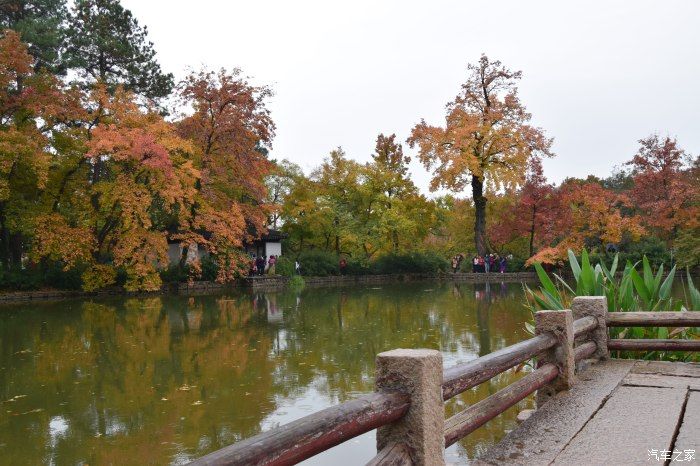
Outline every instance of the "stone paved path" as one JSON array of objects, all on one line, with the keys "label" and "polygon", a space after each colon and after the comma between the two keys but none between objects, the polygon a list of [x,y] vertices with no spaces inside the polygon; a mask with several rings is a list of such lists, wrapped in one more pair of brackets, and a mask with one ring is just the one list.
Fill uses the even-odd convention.
[{"label": "stone paved path", "polygon": [[[620,360],[611,360],[593,365],[578,374],[578,382],[570,391],[559,393],[473,464],[484,465],[652,465],[670,464],[678,466],[700,465],[700,364]],[[666,453],[671,459],[664,459]]]}]

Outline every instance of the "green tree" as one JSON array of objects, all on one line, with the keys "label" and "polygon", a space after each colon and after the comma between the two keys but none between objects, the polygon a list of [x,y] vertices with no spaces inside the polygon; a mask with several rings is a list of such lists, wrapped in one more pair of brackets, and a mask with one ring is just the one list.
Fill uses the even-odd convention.
[{"label": "green tree", "polygon": [[173,76],[162,72],[160,66],[155,58],[156,53],[151,42],[147,41],[147,28],[140,26],[129,10],[123,8],[118,0],[77,0],[69,18],[67,54],[67,65],[78,71],[83,84],[90,85],[97,81],[103,82],[112,90],[121,85],[137,94],[155,99],[167,96],[173,90]]},{"label": "green tree", "polygon": [[276,229],[280,226],[281,222],[283,204],[292,191],[297,182],[304,177],[303,172],[300,167],[296,164],[287,160],[283,160],[279,162],[274,161],[274,166],[271,174],[267,176],[265,183],[267,187],[267,203],[273,207],[268,219],[268,225],[272,228]]},{"label": "green tree", "polygon": [[12,29],[19,33],[21,40],[27,44],[29,52],[35,59],[33,66],[36,71],[44,69],[53,73],[62,74],[66,72],[62,62],[62,53],[65,43],[65,32],[67,16],[67,9],[64,0],[1,0],[0,5],[0,29]]},{"label": "green tree", "polygon": [[424,196],[420,195],[417,188],[409,176],[408,165],[411,159],[404,155],[402,145],[395,141],[395,135],[387,136],[380,134],[376,141],[375,152],[372,156],[372,161],[364,166],[363,199],[363,207],[358,218],[366,223],[360,231],[366,232],[367,236],[363,241],[363,247],[367,256],[379,251],[396,253],[403,249],[412,249],[416,245],[416,241],[425,237],[433,215],[433,206]]},{"label": "green tree", "polygon": [[338,255],[342,252],[350,252],[357,242],[356,215],[359,211],[358,206],[360,193],[359,188],[362,181],[362,166],[353,160],[348,158],[341,147],[331,152],[328,158],[312,174],[312,178],[319,186],[320,197],[319,202],[320,211],[330,212],[331,221],[327,224],[329,228],[323,233],[325,237],[325,250],[331,247]]}]

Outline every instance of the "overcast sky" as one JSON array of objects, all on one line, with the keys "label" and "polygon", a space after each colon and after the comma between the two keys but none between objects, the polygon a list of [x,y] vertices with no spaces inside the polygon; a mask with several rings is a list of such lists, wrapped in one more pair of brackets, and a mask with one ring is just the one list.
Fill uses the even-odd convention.
[{"label": "overcast sky", "polygon": [[[277,126],[272,157],[292,160],[309,172],[336,146],[342,146],[352,159],[368,161],[378,133],[396,133],[403,142],[421,117],[434,124],[444,123],[444,105],[455,96],[466,77],[466,65],[485,53],[524,75],[520,83],[521,100],[533,115],[533,121],[555,139],[556,158],[545,162],[545,174],[553,181],[593,174],[604,177],[635,154],[638,140],[654,132],[679,138],[680,145],[693,155],[700,154],[700,1],[479,1],[325,1],[121,0],[149,30],[163,68],[181,78],[188,68],[240,68],[258,84],[269,84],[276,93],[269,106]],[[414,159],[411,168],[414,180],[426,193],[430,175]]]}]

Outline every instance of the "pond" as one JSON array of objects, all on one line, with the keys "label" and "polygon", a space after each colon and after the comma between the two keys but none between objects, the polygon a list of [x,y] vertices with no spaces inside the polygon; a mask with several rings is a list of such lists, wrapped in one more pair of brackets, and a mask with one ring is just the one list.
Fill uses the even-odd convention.
[{"label": "pond", "polygon": [[[301,291],[259,292],[236,290],[214,295],[87,299],[0,306],[0,456],[2,464],[182,464],[238,440],[372,390],[375,354],[394,348],[435,348],[443,353],[445,366],[472,359],[527,338],[524,325],[530,314],[524,307],[521,283],[461,284],[438,282],[414,282],[385,285],[306,289]],[[517,412],[532,403],[527,399],[446,451],[448,460],[463,463],[480,454],[515,426]],[[361,465],[375,455],[373,431],[309,460],[307,464]],[[497,391],[523,374],[511,370],[449,402],[447,415]]]}]

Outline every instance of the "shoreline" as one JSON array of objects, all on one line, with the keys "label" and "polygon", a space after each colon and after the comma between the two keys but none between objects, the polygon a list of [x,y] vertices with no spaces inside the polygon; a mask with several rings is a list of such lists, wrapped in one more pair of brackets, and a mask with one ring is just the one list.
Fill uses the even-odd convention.
[{"label": "shoreline", "polygon": [[[147,291],[131,292],[121,289],[110,289],[92,292],[73,290],[51,290],[15,291],[0,294],[0,304],[20,302],[57,300],[76,298],[119,296],[131,297],[138,296],[155,296],[171,294],[187,294],[195,292],[204,293],[229,289],[247,288],[256,291],[277,291],[287,288],[290,277],[276,276],[247,277],[233,283],[221,284],[214,282],[203,281],[189,283],[167,284],[157,291]],[[318,277],[303,277],[306,287],[315,288],[369,284],[399,283],[432,280],[471,283],[516,282],[532,281],[538,279],[535,272],[513,272],[511,273],[450,273],[428,274],[414,273],[375,275],[354,275]]]}]

